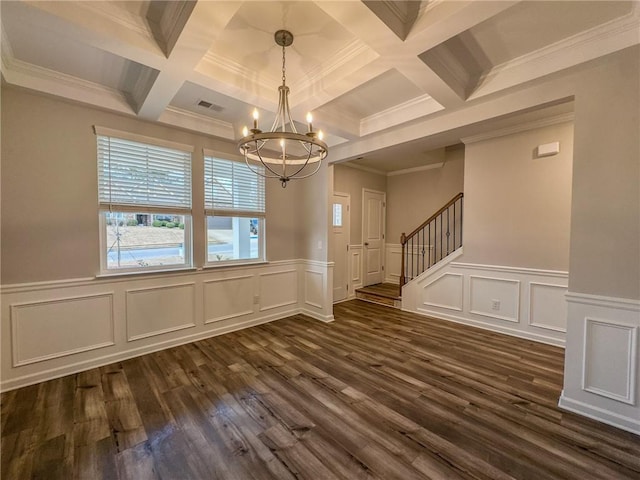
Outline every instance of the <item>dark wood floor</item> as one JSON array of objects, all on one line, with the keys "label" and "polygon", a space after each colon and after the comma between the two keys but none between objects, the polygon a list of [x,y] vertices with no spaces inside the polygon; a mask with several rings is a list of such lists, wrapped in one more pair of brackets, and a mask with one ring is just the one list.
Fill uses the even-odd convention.
[{"label": "dark wood floor", "polygon": [[559,410],[556,406],[562,383],[563,353],[561,349],[419,316],[355,300],[335,306],[336,323],[325,324],[300,316],[175,348],[2,394],[2,479],[214,479],[430,479],[603,479],[640,479],[640,437]]}]

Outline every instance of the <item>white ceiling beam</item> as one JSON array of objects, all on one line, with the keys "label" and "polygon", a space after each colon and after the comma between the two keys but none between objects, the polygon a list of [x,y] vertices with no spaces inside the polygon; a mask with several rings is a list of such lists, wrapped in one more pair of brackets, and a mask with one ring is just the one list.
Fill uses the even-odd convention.
[{"label": "white ceiling beam", "polygon": [[85,44],[158,70],[163,68],[167,60],[150,31],[143,26],[132,21],[128,23],[103,9],[97,9],[103,2],[30,2],[5,2],[2,7],[16,9],[15,13],[19,16],[23,15],[29,19],[29,23],[33,22],[63,37],[68,38],[77,43]]},{"label": "white ceiling beam", "polygon": [[159,73],[149,90],[145,98],[140,101],[138,114],[141,118],[156,120],[160,117],[178,91],[206,54],[216,37],[224,28],[240,7],[241,3],[221,2],[201,2],[196,4],[177,39],[165,66]]}]

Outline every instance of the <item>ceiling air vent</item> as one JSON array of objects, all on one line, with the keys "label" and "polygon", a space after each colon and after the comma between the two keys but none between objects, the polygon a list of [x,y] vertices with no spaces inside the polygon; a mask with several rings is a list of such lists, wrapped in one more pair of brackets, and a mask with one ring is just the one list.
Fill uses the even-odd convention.
[{"label": "ceiling air vent", "polygon": [[198,106],[209,109],[216,112],[220,112],[224,110],[224,107],[212,103],[204,100],[200,100],[197,104]]}]

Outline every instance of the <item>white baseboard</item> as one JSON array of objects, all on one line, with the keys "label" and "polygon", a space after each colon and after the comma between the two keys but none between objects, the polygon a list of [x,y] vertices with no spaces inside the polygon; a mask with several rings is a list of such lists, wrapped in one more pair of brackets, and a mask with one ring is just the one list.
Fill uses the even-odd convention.
[{"label": "white baseboard", "polygon": [[516,329],[476,320],[449,314],[445,314],[439,311],[422,310],[418,311],[413,311],[403,308],[403,311],[414,313],[421,315],[475,327],[508,335],[564,348],[564,341],[555,338],[549,337],[539,334],[523,331]]},{"label": "white baseboard", "polygon": [[572,399],[566,397],[563,392],[558,402],[558,406],[563,409],[592,419],[638,435],[640,435],[640,420],[618,414],[614,412]]}]

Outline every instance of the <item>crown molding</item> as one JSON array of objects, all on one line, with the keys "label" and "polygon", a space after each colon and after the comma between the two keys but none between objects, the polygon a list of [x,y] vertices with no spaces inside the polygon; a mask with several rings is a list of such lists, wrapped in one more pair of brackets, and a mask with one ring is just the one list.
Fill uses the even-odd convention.
[{"label": "crown molding", "polygon": [[501,129],[495,130],[491,132],[480,134],[473,136],[462,138],[461,141],[466,145],[513,134],[554,125],[563,123],[572,122],[574,119],[574,113],[572,112],[567,113],[541,119],[522,123]]},{"label": "crown molding", "polygon": [[385,175],[388,177],[403,175],[413,173],[434,169],[442,168],[446,162],[440,162],[438,163],[432,164],[416,167],[399,170],[389,172]]},{"label": "crown molding", "polygon": [[587,61],[595,59],[633,45],[640,43],[640,37],[637,33],[640,29],[640,2],[634,2],[631,12],[625,15],[609,21],[537,50],[493,67],[479,79],[477,88],[469,95],[468,100],[477,98],[562,70],[566,69]]},{"label": "crown molding", "polygon": [[355,39],[347,44],[328,60],[314,67],[299,81],[291,85],[291,89],[297,92],[304,92],[310,90],[314,84],[322,81],[334,73],[341,68],[348,66],[352,69],[361,67],[377,59],[379,55],[363,42],[359,39]]},{"label": "crown molding", "polygon": [[78,2],[75,4],[76,8],[84,9],[98,16],[129,30],[132,30],[152,40],[153,36],[144,18],[130,14],[128,16],[122,8],[114,8],[114,3],[117,5],[118,2]]},{"label": "crown molding", "polygon": [[444,108],[437,101],[427,94],[424,94],[397,105],[376,113],[364,118],[360,120],[360,134],[363,136],[413,120],[439,111]]},{"label": "crown molding", "polygon": [[2,56],[3,74],[7,83],[60,97],[127,114],[135,114],[127,96],[124,92],[66,74],[35,65],[13,58],[9,58],[4,55]]},{"label": "crown molding", "polygon": [[331,165],[338,165],[343,166],[370,173],[383,176],[387,176],[387,172],[385,171],[380,170],[355,164],[348,162],[343,162],[341,163],[334,163]]},{"label": "crown molding", "polygon": [[[277,88],[281,79],[269,74],[261,74],[259,79],[256,75],[256,70],[221,55],[209,49],[203,58],[201,62],[208,64],[209,68],[216,70],[222,70],[231,75],[231,78],[249,79],[254,83],[258,84],[259,88],[271,91]],[[202,69],[198,68],[201,73]]]},{"label": "crown molding", "polygon": [[233,126],[231,123],[216,119],[210,117],[172,106],[168,106],[157,121],[163,123],[193,131],[197,131],[209,135],[235,141],[235,135]]}]

